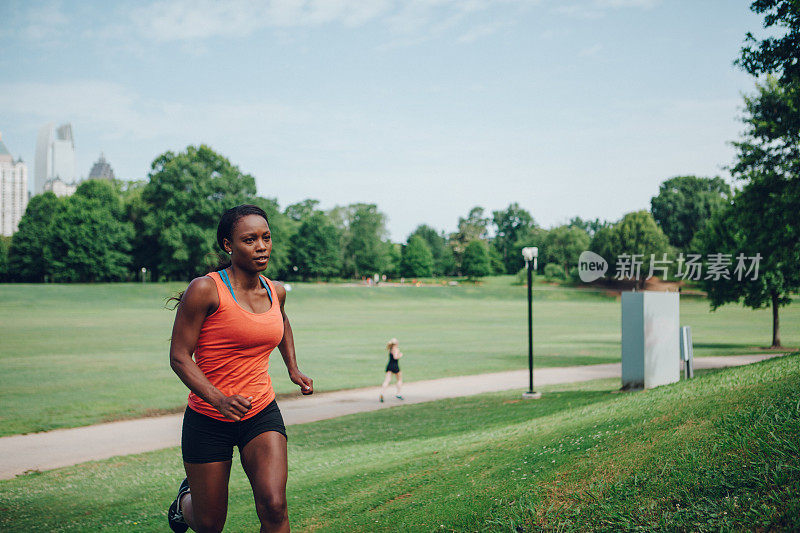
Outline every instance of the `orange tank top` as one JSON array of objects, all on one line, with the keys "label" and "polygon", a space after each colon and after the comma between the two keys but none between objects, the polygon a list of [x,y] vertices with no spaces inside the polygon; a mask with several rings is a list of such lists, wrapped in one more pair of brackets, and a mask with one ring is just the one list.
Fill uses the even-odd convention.
[{"label": "orange tank top", "polygon": [[[246,398],[252,397],[251,408],[241,420],[251,418],[274,400],[275,395],[268,372],[269,355],[282,339],[284,331],[282,314],[273,283],[265,277],[272,296],[271,308],[265,313],[252,313],[242,308],[235,300],[217,271],[207,274],[215,282],[219,299],[219,308],[204,320],[194,353],[196,363],[211,383],[225,395],[238,394]],[[191,392],[188,399],[188,406],[197,412],[221,421],[231,421],[200,397]]]}]

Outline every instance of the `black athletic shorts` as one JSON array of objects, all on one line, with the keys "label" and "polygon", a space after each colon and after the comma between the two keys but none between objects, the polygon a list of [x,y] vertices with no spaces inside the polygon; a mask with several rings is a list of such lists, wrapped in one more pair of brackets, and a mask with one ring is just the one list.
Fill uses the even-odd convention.
[{"label": "black athletic shorts", "polygon": [[187,407],[183,418],[182,437],[182,450],[183,460],[188,463],[207,463],[233,460],[233,446],[238,446],[240,453],[246,444],[259,435],[269,431],[277,431],[286,437],[286,431],[282,416],[276,401],[274,400],[254,416],[239,422],[218,420],[199,413]]}]

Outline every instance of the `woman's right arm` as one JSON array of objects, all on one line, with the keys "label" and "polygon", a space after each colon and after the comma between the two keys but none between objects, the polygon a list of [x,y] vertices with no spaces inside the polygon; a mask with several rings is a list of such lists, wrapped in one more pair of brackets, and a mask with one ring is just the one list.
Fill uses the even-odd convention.
[{"label": "woman's right arm", "polygon": [[210,382],[192,358],[203,322],[208,314],[214,311],[219,305],[218,297],[214,281],[207,277],[201,277],[192,281],[182,296],[178,306],[172,333],[170,349],[170,366],[191,391],[214,407],[227,418],[237,421],[251,408],[250,400],[239,395],[226,396]]}]

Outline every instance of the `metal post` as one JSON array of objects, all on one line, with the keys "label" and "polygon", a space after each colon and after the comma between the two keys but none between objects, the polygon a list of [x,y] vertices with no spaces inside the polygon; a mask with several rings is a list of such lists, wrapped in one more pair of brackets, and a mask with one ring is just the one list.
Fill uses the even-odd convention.
[{"label": "metal post", "polygon": [[683,326],[680,331],[681,335],[681,340],[680,344],[681,352],[681,358],[684,362],[685,379],[690,379],[694,377],[693,364],[693,350],[691,332],[691,326]]},{"label": "metal post", "polygon": [[530,262],[526,261],[527,276],[528,316],[528,341],[529,348],[528,352],[529,372],[529,393],[534,393],[533,378],[533,324],[532,320],[533,316],[532,297],[532,286],[533,282],[532,273],[530,266]]},{"label": "metal post", "polygon": [[541,393],[535,392],[534,388],[533,369],[534,364],[533,347],[533,277],[531,261],[533,261],[533,269],[536,269],[536,259],[537,251],[532,253],[532,256],[525,256],[527,275],[528,314],[528,344],[529,382],[529,390],[523,393],[523,398],[530,399],[537,399],[541,398]]}]

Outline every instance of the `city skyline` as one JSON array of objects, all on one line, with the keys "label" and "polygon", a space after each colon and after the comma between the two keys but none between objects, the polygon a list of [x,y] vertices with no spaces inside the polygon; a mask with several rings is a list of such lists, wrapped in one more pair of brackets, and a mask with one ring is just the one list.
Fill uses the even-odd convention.
[{"label": "city skyline", "polygon": [[145,179],[152,160],[162,152],[204,142],[256,178],[259,195],[277,198],[282,207],[309,198],[320,199],[322,209],[358,202],[374,203],[388,216],[391,239],[401,242],[421,222],[448,232],[477,204],[489,213],[517,201],[545,228],[573,218],[617,220],[626,212],[647,209],[661,182],[676,175],[728,176],[724,167],[734,159],[729,143],[739,136],[742,93],[753,92],[754,80],[731,65],[748,30],[758,34],[761,22],[744,4],[617,0],[472,2],[436,1],[363,3],[339,0],[314,2],[155,2],[136,4],[5,2],[0,12],[10,23],[0,31],[0,42],[11,51],[0,63],[12,76],[0,84],[0,129],[6,131],[23,158],[31,161],[32,133],[48,121],[74,125],[77,166],[83,176],[103,151],[122,179]]}]

